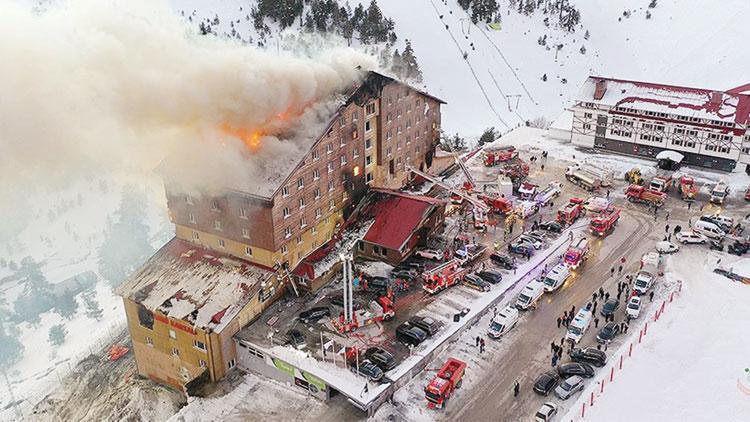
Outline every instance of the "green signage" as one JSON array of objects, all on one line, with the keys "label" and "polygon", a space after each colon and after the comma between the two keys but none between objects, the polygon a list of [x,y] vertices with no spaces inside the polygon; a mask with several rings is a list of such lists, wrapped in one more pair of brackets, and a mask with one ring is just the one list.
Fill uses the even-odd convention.
[{"label": "green signage", "polygon": [[295,376],[295,368],[291,365],[276,358],[273,358],[273,362],[276,368],[288,374],[293,377]]},{"label": "green signage", "polygon": [[319,378],[309,373],[302,371],[302,374],[305,379],[311,384],[315,386],[320,390],[325,390],[326,386],[325,382]]}]

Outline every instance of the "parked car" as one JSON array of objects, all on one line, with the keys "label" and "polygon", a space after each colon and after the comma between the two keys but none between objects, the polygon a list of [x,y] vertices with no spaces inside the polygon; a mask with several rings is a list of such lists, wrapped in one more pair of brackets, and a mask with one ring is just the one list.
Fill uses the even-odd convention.
[{"label": "parked car", "polygon": [[551,421],[555,414],[557,414],[558,409],[556,405],[549,402],[545,402],[538,410],[535,415],[535,422],[547,422]]},{"label": "parked car", "polygon": [[373,382],[377,382],[381,381],[384,375],[383,371],[376,365],[372,362],[368,360],[364,360],[359,363],[358,368],[356,364],[351,366],[351,371],[367,378]]},{"label": "parked car", "polygon": [[500,272],[489,269],[488,270],[484,270],[477,273],[478,276],[489,283],[496,284],[502,281],[502,275]]},{"label": "parked car", "polygon": [[680,242],[684,244],[690,243],[694,243],[703,244],[707,242],[707,238],[703,235],[699,233],[691,231],[683,231],[676,234],[676,239]]},{"label": "parked car", "polygon": [[426,317],[415,315],[409,319],[409,323],[425,332],[427,336],[431,336],[435,334],[439,329],[439,325],[437,321],[430,317]]},{"label": "parked car", "polygon": [[419,274],[424,271],[425,267],[424,263],[411,258],[406,261],[401,263],[394,268],[396,270],[414,270]]},{"label": "parked car", "polygon": [[522,234],[519,238],[519,241],[522,241],[531,244],[534,248],[534,249],[538,250],[544,245],[544,241],[539,239],[539,238],[528,233],[524,233],[526,234]]},{"label": "parked car", "polygon": [[499,266],[508,270],[512,270],[512,269],[516,268],[513,258],[507,255],[495,252],[490,255],[490,260],[495,264]]},{"label": "parked car", "polygon": [[547,396],[557,385],[559,381],[559,375],[554,371],[547,371],[538,376],[533,386],[533,391],[540,395]]},{"label": "parked car", "polygon": [[589,378],[593,377],[595,373],[593,367],[587,363],[577,362],[569,362],[562,364],[558,365],[557,370],[558,374],[562,378],[566,378],[575,375],[580,376],[585,378]]},{"label": "parked car", "polygon": [[377,276],[367,278],[367,289],[380,294],[385,294],[391,286],[391,281],[389,278]]},{"label": "parked car", "polygon": [[420,275],[416,270],[412,269],[402,268],[395,268],[391,272],[391,278],[398,278],[402,279],[411,280],[416,278]]},{"label": "parked car", "polygon": [[529,243],[522,240],[518,240],[508,245],[508,249],[509,253],[524,255],[534,255],[534,247]]},{"label": "parked car", "polygon": [[564,380],[555,390],[555,395],[559,398],[563,400],[567,399],[577,392],[581,391],[584,386],[584,381],[580,376],[574,375]]},{"label": "parked car", "polygon": [[703,221],[711,223],[717,226],[726,233],[732,228],[734,221],[731,217],[724,216],[720,215],[702,215],[699,219],[699,221]]},{"label": "parked car", "polygon": [[595,348],[590,347],[583,349],[577,348],[572,350],[570,353],[571,360],[575,362],[579,362],[588,363],[596,367],[603,367],[606,363],[606,354],[602,351]]},{"label": "parked car", "polygon": [[632,296],[629,301],[626,308],[626,314],[634,319],[639,317],[641,308],[641,298],[637,296]]},{"label": "parked car", "polygon": [[301,331],[295,329],[291,329],[286,332],[287,341],[286,344],[290,345],[295,348],[301,348],[306,345],[306,341],[304,336]]},{"label": "parked car", "polygon": [[466,285],[471,288],[484,292],[489,292],[491,288],[491,285],[478,276],[474,274],[467,274],[463,280]]},{"label": "parked car", "polygon": [[597,335],[597,343],[604,344],[610,342],[614,337],[620,333],[619,323],[614,322],[609,322],[603,327],[602,327]]},{"label": "parked car", "polygon": [[538,225],[538,227],[542,230],[543,230],[554,233],[561,233],[563,229],[563,225],[555,221],[547,221],[549,222],[544,222]]},{"label": "parked car", "polygon": [[679,246],[673,243],[666,241],[661,241],[656,243],[656,251],[663,254],[670,254],[678,251],[679,250]]},{"label": "parked car", "polygon": [[619,301],[613,298],[611,298],[605,302],[600,311],[601,315],[604,316],[613,315],[619,306]]},{"label": "parked car", "polygon": [[422,249],[415,251],[415,255],[428,259],[435,260],[439,261],[443,259],[444,255],[443,252],[435,249],[431,249]]},{"label": "parked car", "polygon": [[300,313],[299,316],[300,321],[306,324],[308,324],[312,322],[316,322],[322,318],[330,316],[330,312],[329,308],[325,307],[314,307]]},{"label": "parked car", "polygon": [[709,240],[708,242],[710,251],[711,250],[722,251],[724,250],[724,245],[722,240]]},{"label": "parked car", "polygon": [[517,323],[519,316],[519,311],[513,305],[509,305],[495,315],[490,324],[488,331],[488,337],[495,339],[499,339],[503,335],[510,331]]},{"label": "parked car", "polygon": [[408,346],[416,346],[423,342],[427,337],[427,333],[423,330],[407,322],[402,324],[397,327],[396,332],[396,336],[397,340]]},{"label": "parked car", "polygon": [[738,256],[744,255],[746,253],[750,250],[750,242],[744,242],[736,241],[728,245],[727,250],[728,253],[737,255]]},{"label": "parked car", "polygon": [[394,357],[391,353],[384,349],[380,347],[374,346],[367,349],[364,354],[365,358],[369,360],[375,364],[383,371],[387,371],[392,369],[396,366],[396,362]]}]

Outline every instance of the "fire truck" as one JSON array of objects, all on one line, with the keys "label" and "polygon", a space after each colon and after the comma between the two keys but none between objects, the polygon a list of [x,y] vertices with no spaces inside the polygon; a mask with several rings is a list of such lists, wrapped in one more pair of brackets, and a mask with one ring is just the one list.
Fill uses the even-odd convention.
[{"label": "fire truck", "polygon": [[483,194],[479,195],[479,199],[485,202],[490,209],[490,211],[501,214],[506,214],[510,213],[513,209],[511,200],[507,198],[503,197],[497,197],[493,195]]},{"label": "fire truck", "polygon": [[526,182],[522,182],[518,190],[519,197],[523,200],[530,200],[536,195],[538,186],[534,184]]},{"label": "fire truck", "polygon": [[500,173],[508,177],[511,181],[513,185],[514,190],[518,190],[522,182],[529,174],[529,165],[525,162],[519,158],[515,159],[505,163],[503,167],[500,171]]},{"label": "fire truck", "polygon": [[422,286],[424,290],[430,294],[435,294],[461,282],[468,270],[463,268],[459,260],[454,258],[446,262],[423,273],[423,282]]},{"label": "fire truck", "polygon": [[602,236],[614,229],[620,217],[620,209],[614,207],[610,207],[591,220],[589,228],[591,233]]},{"label": "fire truck", "polygon": [[650,182],[649,187],[650,190],[664,193],[668,192],[674,183],[671,175],[658,175],[653,178]]},{"label": "fire truck", "polygon": [[376,300],[370,302],[368,309],[358,309],[354,311],[351,322],[347,323],[342,312],[338,319],[333,319],[334,327],[341,333],[351,332],[363,327],[379,322],[391,320],[395,315],[393,297],[391,292],[387,295],[381,296]]},{"label": "fire truck", "polygon": [[499,164],[503,162],[506,162],[518,157],[518,151],[516,151],[514,146],[509,146],[494,150],[484,150],[484,165],[488,167],[494,166]]},{"label": "fire truck", "polygon": [[543,206],[547,205],[550,201],[560,195],[562,187],[561,183],[553,181],[549,183],[547,187],[543,190],[537,193],[533,198],[535,202]]},{"label": "fire truck", "polygon": [[645,203],[659,207],[663,205],[666,197],[666,193],[651,190],[643,186],[637,185],[630,185],[626,191],[626,197],[631,202],[640,202]]},{"label": "fire truck", "polygon": [[589,242],[587,238],[583,237],[573,242],[566,252],[564,256],[564,263],[570,267],[570,268],[575,269],[582,265],[588,257],[589,249]]},{"label": "fire truck", "polygon": [[694,201],[696,196],[698,192],[698,189],[694,179],[695,178],[685,175],[679,178],[679,183],[680,195],[683,200],[688,201]]},{"label": "fire truck", "polygon": [[583,205],[583,199],[579,198],[571,198],[568,203],[560,208],[557,213],[557,221],[562,224],[571,224],[584,215],[585,215],[586,211]]},{"label": "fire truck", "polygon": [[447,400],[451,397],[455,390],[461,388],[462,380],[467,364],[460,360],[453,358],[449,358],[433,379],[424,389],[429,408],[443,408]]}]

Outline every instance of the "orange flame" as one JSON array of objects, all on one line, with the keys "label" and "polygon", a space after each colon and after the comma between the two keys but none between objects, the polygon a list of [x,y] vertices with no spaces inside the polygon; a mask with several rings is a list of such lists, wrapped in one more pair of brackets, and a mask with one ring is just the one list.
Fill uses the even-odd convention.
[{"label": "orange flame", "polygon": [[259,131],[256,131],[245,128],[235,128],[228,124],[229,123],[225,123],[221,126],[221,130],[225,133],[229,135],[237,138],[241,140],[251,151],[255,151],[259,148],[260,144],[260,139],[262,135]]}]

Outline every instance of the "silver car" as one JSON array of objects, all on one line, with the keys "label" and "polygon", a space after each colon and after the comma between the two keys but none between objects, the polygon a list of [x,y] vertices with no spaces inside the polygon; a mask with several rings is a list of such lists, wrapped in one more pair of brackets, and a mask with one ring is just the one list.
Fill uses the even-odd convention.
[{"label": "silver car", "polygon": [[584,386],[583,379],[579,376],[575,375],[564,380],[555,390],[555,395],[559,398],[563,400],[567,399],[577,392],[582,390]]}]

